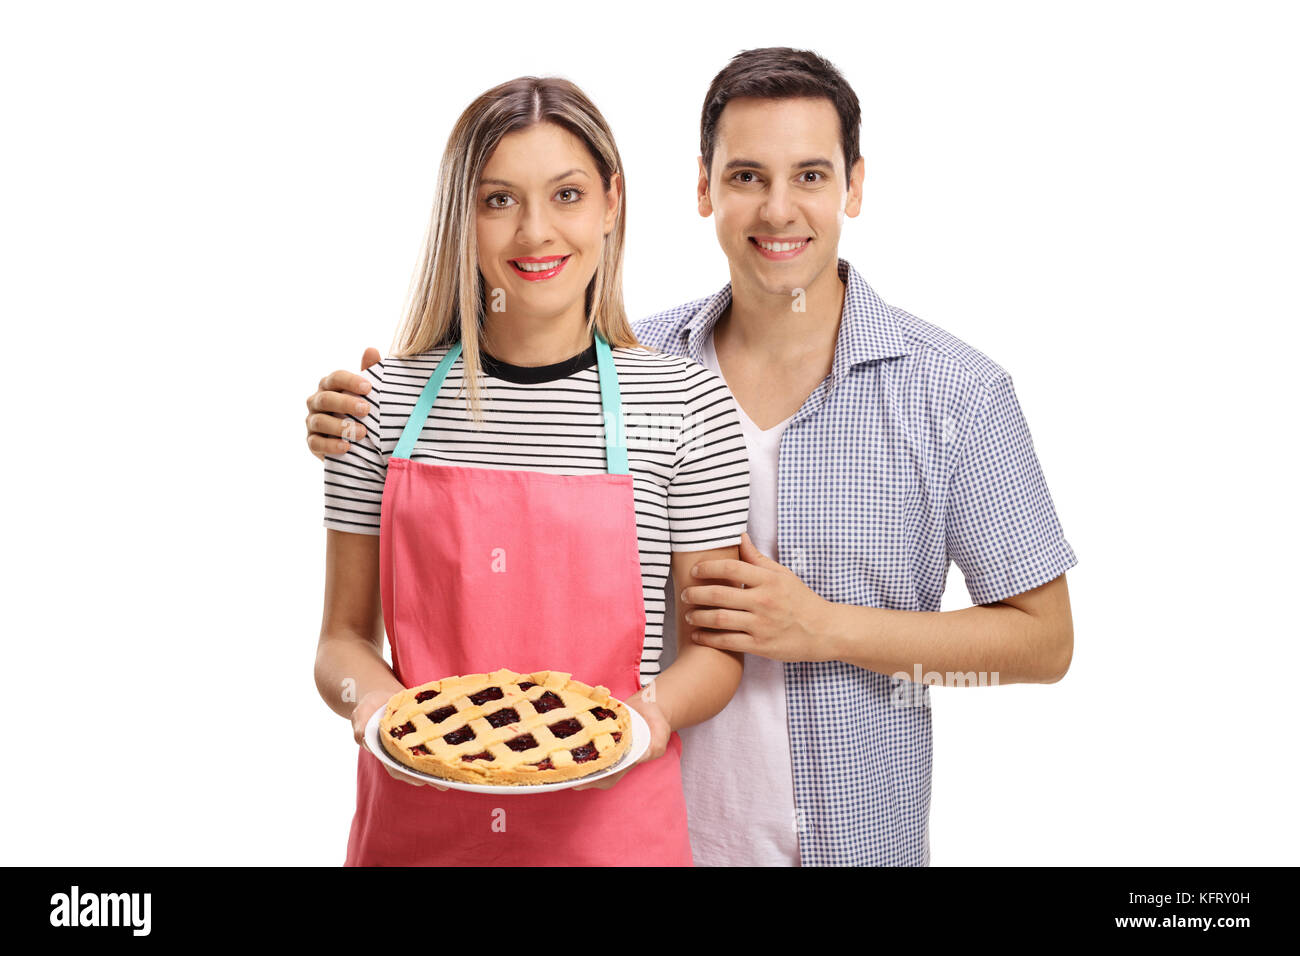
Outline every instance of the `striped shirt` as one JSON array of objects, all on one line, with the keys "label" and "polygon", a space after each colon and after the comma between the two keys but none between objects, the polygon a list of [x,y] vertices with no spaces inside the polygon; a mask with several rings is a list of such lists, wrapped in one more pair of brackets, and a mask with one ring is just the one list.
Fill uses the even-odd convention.
[{"label": "striped shirt", "polygon": [[[839,604],[939,612],[950,564],[960,567],[972,602],[990,605],[1059,577],[1078,561],[1064,536],[1009,374],[990,358],[943,330],[884,302],[846,260],[837,263],[846,290],[831,371],[786,425],[779,444],[777,559],[825,599]],[[928,865],[932,750],[928,685],[837,661],[784,663],[799,850],[803,865]],[[703,362],[703,345],[732,299],[729,283],[719,292],[633,324],[644,345]],[[716,774],[744,773],[746,755],[735,752],[736,766],[713,765]],[[737,807],[734,826],[745,827],[745,809]]]},{"label": "striped shirt", "polygon": [[[737,545],[748,520],[748,466],[746,448],[734,399],[719,376],[692,360],[639,348],[613,348],[612,352],[621,390],[629,463],[633,484],[647,625],[640,671],[643,685],[660,672],[666,583],[672,552],[703,550]],[[477,430],[469,416],[461,357],[454,362],[409,458],[438,465],[574,474],[604,473],[606,469],[603,419],[594,341],[587,351],[554,366],[516,367],[486,358],[482,380],[484,425]],[[346,532],[378,535],[386,466],[418,397],[447,348],[440,348],[407,358],[387,358],[364,372],[373,385],[365,399],[372,409],[361,423],[366,431],[344,454],[324,458],[325,528]]]}]

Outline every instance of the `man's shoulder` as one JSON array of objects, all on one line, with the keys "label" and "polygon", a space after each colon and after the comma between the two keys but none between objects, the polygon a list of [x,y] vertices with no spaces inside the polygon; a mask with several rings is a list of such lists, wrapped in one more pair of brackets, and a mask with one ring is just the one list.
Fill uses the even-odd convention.
[{"label": "man's shoulder", "polygon": [[632,328],[638,339],[644,346],[662,351],[678,352],[681,342],[680,333],[683,327],[709,302],[711,297],[706,296],[666,309],[643,318],[632,321]]},{"label": "man's shoulder", "polygon": [[987,387],[1009,374],[1007,370],[983,352],[944,329],[893,305],[886,305],[894,322],[911,353],[923,358],[942,374],[947,374]]}]

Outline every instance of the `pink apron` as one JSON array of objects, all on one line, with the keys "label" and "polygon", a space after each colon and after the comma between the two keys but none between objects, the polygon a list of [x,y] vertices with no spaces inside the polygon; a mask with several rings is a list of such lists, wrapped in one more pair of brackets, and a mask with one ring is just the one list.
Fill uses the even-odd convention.
[{"label": "pink apron", "polygon": [[[607,473],[570,476],[536,472],[445,466],[413,461],[409,457],[448,371],[462,350],[459,342],[448,352],[424,387],[388,465],[381,507],[381,587],[383,614],[397,678],[408,687],[446,676],[509,669],[522,672],[562,670],[589,684],[603,684],[622,700],[638,691],[645,618],[632,477],[628,470],[617,375],[607,341],[595,334],[606,437]],[[680,771],[680,738],[674,732],[665,756],[636,766],[611,789],[500,796],[413,786],[391,778],[367,749],[359,752],[356,805],[345,865],[682,865],[692,865]]]}]

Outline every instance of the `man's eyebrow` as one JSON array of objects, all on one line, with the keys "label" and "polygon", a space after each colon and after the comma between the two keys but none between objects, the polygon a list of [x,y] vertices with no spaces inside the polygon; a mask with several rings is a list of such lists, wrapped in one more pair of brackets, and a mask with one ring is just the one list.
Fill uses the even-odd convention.
[{"label": "man's eyebrow", "polygon": [[[765,168],[763,163],[750,159],[738,158],[725,163],[723,171],[728,172],[734,169],[748,168],[761,169]],[[829,169],[833,169],[833,163],[828,159],[819,157],[802,160],[794,165],[794,169],[802,169],[823,167]]]},{"label": "man's eyebrow", "polygon": [[[590,178],[585,170],[578,168],[573,168],[557,175],[548,180],[548,184],[577,175]],[[492,178],[484,178],[480,180],[480,185],[491,184],[514,188],[515,184],[511,182],[504,180]]]}]

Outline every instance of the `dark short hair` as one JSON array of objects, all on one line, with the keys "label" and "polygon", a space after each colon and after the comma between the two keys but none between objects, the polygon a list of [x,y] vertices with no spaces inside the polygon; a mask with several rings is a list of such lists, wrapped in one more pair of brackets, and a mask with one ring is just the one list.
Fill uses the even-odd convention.
[{"label": "dark short hair", "polygon": [[705,98],[701,116],[700,147],[706,175],[710,172],[719,121],[726,104],[733,99],[743,97],[778,99],[813,97],[829,99],[839,116],[841,143],[844,155],[846,177],[860,155],[861,108],[857,96],[845,78],[835,66],[814,52],[786,47],[770,47],[741,51],[714,77]]}]

